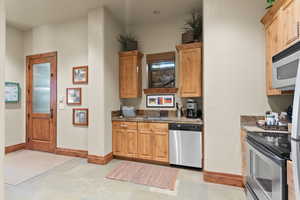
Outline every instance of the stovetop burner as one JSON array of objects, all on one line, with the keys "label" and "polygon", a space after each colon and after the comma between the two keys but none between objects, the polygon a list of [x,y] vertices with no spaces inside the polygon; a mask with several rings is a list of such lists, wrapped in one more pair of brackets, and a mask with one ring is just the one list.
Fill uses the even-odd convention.
[{"label": "stovetop burner", "polygon": [[291,142],[290,135],[282,133],[248,133],[248,137],[252,138],[254,140],[259,144],[262,145],[278,156],[285,159],[290,159],[291,146]]}]

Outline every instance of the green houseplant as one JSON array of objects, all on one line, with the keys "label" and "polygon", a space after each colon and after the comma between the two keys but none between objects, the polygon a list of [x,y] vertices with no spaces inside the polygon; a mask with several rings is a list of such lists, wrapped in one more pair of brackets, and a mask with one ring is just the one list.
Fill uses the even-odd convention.
[{"label": "green houseplant", "polygon": [[202,19],[201,12],[197,10],[193,10],[191,13],[191,17],[187,20],[186,20],[184,28],[185,31],[182,36],[182,42],[184,43],[188,43],[192,42],[199,41],[201,40],[202,32]]},{"label": "green houseplant", "polygon": [[267,0],[267,8],[265,9],[267,9],[271,8],[276,1],[277,0]]},{"label": "green houseplant", "polygon": [[120,34],[118,38],[118,42],[119,41],[121,45],[122,51],[130,51],[137,50],[138,48],[138,42],[136,38],[131,34]]}]

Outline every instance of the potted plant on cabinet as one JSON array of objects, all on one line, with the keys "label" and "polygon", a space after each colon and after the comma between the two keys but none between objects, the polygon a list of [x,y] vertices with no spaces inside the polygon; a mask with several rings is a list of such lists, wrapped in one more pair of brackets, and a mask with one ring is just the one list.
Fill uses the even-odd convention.
[{"label": "potted plant on cabinet", "polygon": [[197,42],[201,40],[202,34],[202,18],[201,13],[197,10],[193,10],[191,13],[191,18],[186,21],[184,28],[185,32],[182,35],[182,43],[188,43]]},{"label": "potted plant on cabinet", "polygon": [[268,9],[272,7],[276,0],[267,0],[267,5],[266,9]]},{"label": "potted plant on cabinet", "polygon": [[118,38],[118,42],[119,41],[121,45],[122,51],[129,51],[138,50],[138,42],[134,35],[129,34],[125,34],[125,35],[120,34]]}]

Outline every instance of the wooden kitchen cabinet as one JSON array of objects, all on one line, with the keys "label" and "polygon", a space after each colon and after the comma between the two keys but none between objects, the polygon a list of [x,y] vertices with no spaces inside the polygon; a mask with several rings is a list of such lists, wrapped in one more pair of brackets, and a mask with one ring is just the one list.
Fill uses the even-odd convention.
[{"label": "wooden kitchen cabinet", "polygon": [[169,150],[168,129],[168,124],[162,123],[138,123],[138,158],[143,159],[161,162],[169,162],[169,155],[168,148]]},{"label": "wooden kitchen cabinet", "polygon": [[300,17],[299,19],[300,13],[299,15],[300,9],[300,5],[298,0],[287,0],[287,1],[283,6],[281,12],[281,21],[282,25],[281,26],[281,30],[283,34],[282,38],[283,42],[283,48],[285,48],[291,45],[295,42],[299,40],[299,23]]},{"label": "wooden kitchen cabinet", "polygon": [[145,160],[162,162],[167,163],[169,162],[169,154],[168,150],[169,148],[169,144],[168,123],[148,123],[124,122],[119,122],[115,121],[113,124],[113,155],[118,156],[129,158],[133,158]]},{"label": "wooden kitchen cabinet", "polygon": [[290,46],[299,40],[299,36],[300,6],[300,2],[296,0],[277,0],[273,7],[268,11],[261,21],[265,25],[266,48],[266,88],[268,96],[277,95],[291,94],[291,91],[283,91],[276,89],[272,88],[272,80],[273,76],[272,67],[272,57]]},{"label": "wooden kitchen cabinet", "polygon": [[154,145],[153,152],[153,160],[163,162],[168,162],[169,160],[169,149],[168,140],[169,142],[168,133],[166,132],[154,132],[153,141],[153,147]]},{"label": "wooden kitchen cabinet", "polygon": [[113,122],[113,154],[117,156],[129,157],[132,158],[137,156],[138,149],[137,144],[137,123],[135,122]]},{"label": "wooden kitchen cabinet", "polygon": [[153,143],[152,139],[153,135],[151,131],[149,131],[139,130],[138,135],[138,157],[142,159],[151,160],[152,160],[153,156]]},{"label": "wooden kitchen cabinet", "polygon": [[275,89],[272,86],[273,73],[272,68],[272,59],[273,55],[274,55],[280,51],[282,42],[280,35],[279,27],[280,21],[280,17],[277,15],[266,29],[265,33],[266,35],[266,90],[268,96],[275,95],[280,95],[282,94],[281,90]]},{"label": "wooden kitchen cabinet", "polygon": [[241,152],[242,160],[241,158],[242,164],[242,172],[243,184],[246,185],[247,179],[247,175],[248,161],[247,156],[248,152],[247,139],[246,141],[247,133],[244,129],[241,129],[241,133],[240,137],[241,141]]},{"label": "wooden kitchen cabinet", "polygon": [[141,96],[142,94],[142,66],[141,62],[143,55],[138,51],[130,51],[126,52],[120,52],[119,55],[119,92],[120,98],[137,98]]},{"label": "wooden kitchen cabinet", "polygon": [[292,161],[287,161],[287,174],[288,190],[288,200],[296,200],[295,193],[294,183],[293,172]]},{"label": "wooden kitchen cabinet", "polygon": [[176,47],[178,51],[179,55],[179,84],[180,96],[183,97],[201,97],[202,95],[202,44],[200,43],[190,43],[192,44],[187,44],[179,45]]}]

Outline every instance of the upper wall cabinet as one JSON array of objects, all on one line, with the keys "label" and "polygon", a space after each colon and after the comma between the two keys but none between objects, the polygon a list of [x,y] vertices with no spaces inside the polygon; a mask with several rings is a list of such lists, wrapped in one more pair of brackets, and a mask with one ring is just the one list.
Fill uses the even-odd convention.
[{"label": "upper wall cabinet", "polygon": [[272,80],[273,76],[272,71],[272,57],[283,50],[300,40],[299,35],[300,10],[300,1],[296,0],[278,0],[274,5],[267,13],[263,18],[262,21],[265,27],[266,45],[266,82],[267,96],[276,95],[289,94],[290,92],[283,91],[272,88]]},{"label": "upper wall cabinet", "polygon": [[129,51],[127,52],[120,52],[119,55],[119,85],[120,83],[119,90],[120,98],[137,98],[141,96],[142,94],[142,72],[141,61],[143,56],[144,55],[137,51]]},{"label": "upper wall cabinet", "polygon": [[202,95],[202,44],[200,43],[190,43],[192,44],[188,44],[178,45],[177,48],[179,55],[179,84],[180,96],[183,97],[201,97]]},{"label": "upper wall cabinet", "polygon": [[281,21],[282,25],[281,30],[283,34],[282,38],[283,40],[283,48],[291,45],[295,42],[299,40],[299,23],[300,17],[299,19],[300,13],[300,5],[298,0],[289,0],[288,2],[283,5],[281,13]]}]

